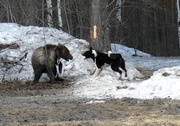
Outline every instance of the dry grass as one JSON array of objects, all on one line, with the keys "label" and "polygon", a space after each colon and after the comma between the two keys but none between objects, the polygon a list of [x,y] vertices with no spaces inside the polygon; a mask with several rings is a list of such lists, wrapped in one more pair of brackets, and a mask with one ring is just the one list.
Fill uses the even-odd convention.
[{"label": "dry grass", "polygon": [[13,126],[20,126],[18,125],[25,126],[180,126],[180,116],[175,116],[165,115],[161,116],[157,115],[149,115],[147,116],[132,116],[124,119],[108,120],[96,120],[78,121],[73,121],[55,122],[49,122],[31,123],[13,123],[9,123],[6,125]]},{"label": "dry grass", "polygon": [[[104,103],[90,104],[86,104],[80,99],[71,100],[73,99],[61,99],[61,90],[56,90],[57,92],[52,91],[51,89],[60,89],[67,88],[73,85],[68,81],[64,81],[57,84],[42,83],[34,84],[32,82],[28,82],[25,84],[21,83],[17,80],[11,82],[6,82],[6,84],[0,84],[0,92],[2,96],[1,102],[0,113],[0,125],[17,126],[180,126],[180,101],[176,100],[166,99],[160,99],[144,100],[129,98],[125,98],[119,99],[109,100]],[[32,99],[38,94],[38,98],[43,98],[41,99]],[[53,99],[49,99],[49,95]],[[14,102],[18,102],[15,106]],[[28,93],[25,96],[24,93]],[[38,93],[35,92],[37,89]],[[18,101],[15,100],[18,99]]]},{"label": "dry grass", "polygon": [[[17,122],[7,121],[10,122],[3,125],[18,126],[176,126],[180,125],[179,104],[180,102],[176,100],[165,100],[161,99],[151,100],[144,100],[124,98],[126,99],[114,100],[108,102],[95,104],[90,104],[64,103],[50,103],[54,104],[54,108],[37,108],[31,109],[19,108],[13,109],[15,108],[3,109],[3,113],[9,117],[21,116],[21,120],[16,120]],[[58,120],[54,121],[49,120],[48,118],[56,118],[57,116]],[[83,119],[82,115],[83,116],[89,116],[90,118]],[[63,121],[63,117],[66,120],[72,119],[72,121]],[[40,117],[44,117],[44,119],[36,119]],[[82,112],[87,113],[84,115],[82,113]],[[34,115],[32,117],[27,115]],[[94,115],[90,116],[89,115]]]},{"label": "dry grass", "polygon": [[0,84],[0,91],[4,91],[2,90],[6,91],[19,90],[37,90],[52,89],[61,89],[66,88],[71,86],[72,84],[71,82],[67,80],[63,81],[60,81],[55,84],[45,83],[39,83],[35,84],[30,81],[26,82],[27,83],[22,83],[22,82],[18,80],[14,80],[12,81],[7,81],[2,84]]},{"label": "dry grass", "polygon": [[153,74],[153,71],[147,70],[146,70],[143,68],[136,68],[141,74],[145,76],[144,78],[146,79],[150,78]]}]

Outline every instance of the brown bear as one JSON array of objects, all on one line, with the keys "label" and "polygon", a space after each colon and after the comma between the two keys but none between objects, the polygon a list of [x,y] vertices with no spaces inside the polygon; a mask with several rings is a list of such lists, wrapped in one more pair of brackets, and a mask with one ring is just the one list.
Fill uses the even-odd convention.
[{"label": "brown bear", "polygon": [[70,52],[64,45],[60,44],[56,45],[50,44],[45,44],[47,45],[38,48],[34,50],[31,61],[33,69],[34,69],[34,78],[33,82],[36,83],[38,82],[42,74],[43,73],[47,73],[48,77],[49,75],[50,81],[51,83],[55,83],[55,77],[56,69],[57,59],[63,58],[64,59],[67,61],[73,59],[73,57],[70,53]]}]

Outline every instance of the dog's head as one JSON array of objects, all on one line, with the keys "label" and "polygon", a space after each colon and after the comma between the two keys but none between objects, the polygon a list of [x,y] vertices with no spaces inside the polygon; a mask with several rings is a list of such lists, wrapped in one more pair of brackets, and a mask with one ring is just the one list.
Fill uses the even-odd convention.
[{"label": "dog's head", "polygon": [[91,49],[93,48],[91,46],[90,48],[87,52],[86,50],[82,55],[86,58],[84,59],[92,58],[94,61],[95,57],[95,56],[93,52],[95,51]]}]

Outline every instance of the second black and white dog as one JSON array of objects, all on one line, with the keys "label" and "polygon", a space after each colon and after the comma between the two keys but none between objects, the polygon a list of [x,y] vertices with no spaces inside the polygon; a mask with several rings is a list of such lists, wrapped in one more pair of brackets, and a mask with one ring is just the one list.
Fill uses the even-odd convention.
[{"label": "second black and white dog", "polygon": [[112,70],[118,73],[119,75],[117,79],[121,79],[121,75],[122,73],[121,68],[125,73],[125,77],[127,77],[127,71],[125,67],[125,62],[121,55],[122,54],[116,53],[112,53],[111,51],[107,52],[109,53],[107,54],[93,50],[90,46],[90,49],[82,54],[84,57],[85,55],[85,59],[89,58],[93,59],[93,60],[96,64],[96,69],[94,75],[94,76],[98,76],[103,68],[106,64],[110,65]]}]

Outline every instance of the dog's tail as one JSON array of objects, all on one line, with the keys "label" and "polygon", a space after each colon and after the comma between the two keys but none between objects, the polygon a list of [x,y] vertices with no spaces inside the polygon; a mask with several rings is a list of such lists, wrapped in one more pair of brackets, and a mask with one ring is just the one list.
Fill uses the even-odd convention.
[{"label": "dog's tail", "polygon": [[120,60],[124,60],[122,57],[122,55],[118,53],[113,53],[110,51],[108,51],[108,57],[112,60],[116,61],[120,59]]}]

